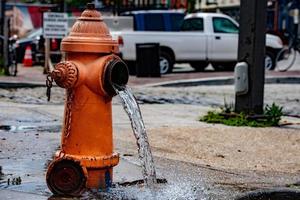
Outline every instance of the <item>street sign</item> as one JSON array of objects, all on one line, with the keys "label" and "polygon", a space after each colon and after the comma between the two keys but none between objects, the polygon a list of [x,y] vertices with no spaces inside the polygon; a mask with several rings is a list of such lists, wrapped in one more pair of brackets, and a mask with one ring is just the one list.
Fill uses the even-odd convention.
[{"label": "street sign", "polygon": [[66,13],[47,12],[45,12],[43,16],[44,21],[43,22],[43,34],[44,38],[62,38],[66,36],[67,36],[68,30],[68,17]]}]

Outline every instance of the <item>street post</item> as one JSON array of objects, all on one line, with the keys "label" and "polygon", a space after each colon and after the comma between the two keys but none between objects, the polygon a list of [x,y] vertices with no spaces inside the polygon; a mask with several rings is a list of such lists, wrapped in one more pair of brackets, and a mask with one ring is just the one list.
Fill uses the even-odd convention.
[{"label": "street post", "polygon": [[264,90],[265,71],[264,66],[265,58],[266,24],[267,0],[241,0],[240,13],[240,26],[238,52],[238,62],[246,62],[248,65],[248,80],[249,88],[247,93],[242,95],[236,94],[235,111],[239,113],[241,112],[248,113],[263,114]]}]

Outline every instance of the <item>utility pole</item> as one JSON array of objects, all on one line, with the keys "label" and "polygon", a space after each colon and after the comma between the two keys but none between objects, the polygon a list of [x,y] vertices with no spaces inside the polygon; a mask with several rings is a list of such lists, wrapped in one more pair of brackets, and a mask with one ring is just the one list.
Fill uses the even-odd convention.
[{"label": "utility pole", "polygon": [[237,112],[252,113],[259,114],[263,113],[264,93],[265,67],[264,68],[265,56],[266,26],[267,0],[241,0],[240,13],[240,24],[238,54],[238,62],[246,62],[248,65],[248,92],[244,94],[236,94],[235,111]]},{"label": "utility pole", "polygon": [[[4,26],[5,18],[4,20],[5,16],[5,6],[6,2],[5,0],[1,0],[0,5],[0,26],[1,24],[0,31],[0,35],[3,36],[4,34]],[[4,56],[3,55],[3,51],[4,47],[3,46],[4,42],[3,39],[0,39],[0,55]]]}]

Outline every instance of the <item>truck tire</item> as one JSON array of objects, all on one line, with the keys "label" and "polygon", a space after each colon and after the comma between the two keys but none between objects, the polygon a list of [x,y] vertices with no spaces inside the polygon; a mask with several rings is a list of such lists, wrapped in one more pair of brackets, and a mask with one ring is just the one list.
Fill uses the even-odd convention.
[{"label": "truck tire", "polygon": [[213,62],[212,65],[216,72],[217,71],[233,71],[236,64],[236,62]]},{"label": "truck tire", "polygon": [[134,61],[125,61],[126,65],[127,64],[129,75],[136,75],[136,62]]},{"label": "truck tire", "polygon": [[174,64],[174,60],[172,58],[169,54],[169,53],[162,51],[160,53],[160,73],[163,74],[171,73],[173,69]]},{"label": "truck tire", "polygon": [[207,67],[209,63],[205,61],[196,61],[194,62],[190,62],[191,67],[195,69],[195,71],[199,72],[204,71],[206,67]]},{"label": "truck tire", "polygon": [[274,70],[274,69],[276,65],[276,61],[274,53],[270,51],[266,51],[265,60],[265,70]]}]

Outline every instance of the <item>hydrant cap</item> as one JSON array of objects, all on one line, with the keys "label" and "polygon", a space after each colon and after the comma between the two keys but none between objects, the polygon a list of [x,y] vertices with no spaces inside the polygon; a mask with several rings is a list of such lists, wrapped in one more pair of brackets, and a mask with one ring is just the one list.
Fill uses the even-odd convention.
[{"label": "hydrant cap", "polygon": [[89,3],[87,8],[76,21],[71,30],[70,34],[62,40],[61,46],[61,50],[65,52],[84,52],[105,53],[118,53],[118,44],[116,40],[113,40],[111,35],[107,26],[103,21],[99,12],[92,6]]}]

